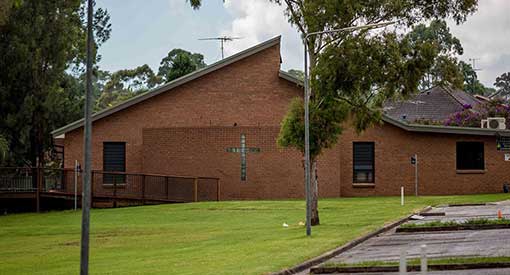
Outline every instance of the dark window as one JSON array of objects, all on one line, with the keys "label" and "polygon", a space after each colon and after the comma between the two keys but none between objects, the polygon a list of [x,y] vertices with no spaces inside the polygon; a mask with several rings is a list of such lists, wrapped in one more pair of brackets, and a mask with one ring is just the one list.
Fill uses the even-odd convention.
[{"label": "dark window", "polygon": [[353,183],[374,183],[374,142],[353,142]]},{"label": "dark window", "polygon": [[485,170],[484,159],[484,142],[457,142],[456,151],[456,161],[458,170]]},{"label": "dark window", "polygon": [[125,142],[104,142],[103,147],[103,170],[105,173],[103,177],[103,183],[107,184],[120,183],[125,183],[125,175],[107,174],[107,172],[125,172],[126,162],[125,156],[126,150]]}]

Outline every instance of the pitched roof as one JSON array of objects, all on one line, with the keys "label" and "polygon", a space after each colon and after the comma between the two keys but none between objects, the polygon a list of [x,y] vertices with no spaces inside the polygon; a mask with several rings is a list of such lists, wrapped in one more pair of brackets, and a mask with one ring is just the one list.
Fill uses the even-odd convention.
[{"label": "pitched roof", "polygon": [[[201,69],[181,77],[147,92],[132,98],[122,103],[111,108],[106,109],[93,114],[92,121],[95,121],[113,114],[160,94],[171,90],[179,86],[229,65],[242,59],[246,58],[271,47],[280,44],[281,36],[278,36],[273,38],[252,47],[214,63]],[[78,128],[82,127],[84,123],[84,118],[78,120],[56,130],[52,131],[52,135],[56,137]],[[280,72],[280,77],[287,80],[297,83],[299,82],[290,79],[287,73]]]},{"label": "pitched roof", "polygon": [[[148,92],[130,99],[114,107],[98,112],[93,115],[93,121],[100,119],[122,110],[164,92],[214,71],[280,43],[280,36],[274,38],[248,49],[219,61],[204,68],[184,76]],[[510,136],[510,130],[497,130],[477,128],[414,124],[402,121],[396,110],[397,117],[384,113],[382,118],[384,122],[395,126],[410,132],[433,133],[458,134],[488,136]],[[461,94],[464,92],[438,87],[434,87],[418,95],[416,100],[427,99],[427,107],[435,102],[439,102],[437,98],[446,98],[448,104],[438,103],[445,105],[451,104],[455,106],[469,104],[473,105],[481,102],[475,98],[467,94]],[[52,132],[52,136],[56,137],[83,126],[83,118],[77,121],[63,127]],[[284,79],[303,87],[303,81],[284,71],[280,71],[278,76]],[[424,108],[423,113],[433,113],[435,109]],[[414,106],[410,100],[407,104],[401,104],[409,110],[409,106]],[[385,106],[400,106],[398,101],[393,103]],[[444,107],[442,112],[445,113],[448,108]],[[450,97],[445,97],[445,92]],[[432,94],[433,96],[428,98]]]},{"label": "pitched roof", "polygon": [[403,100],[387,102],[384,107],[384,110],[387,115],[398,120],[404,120],[409,122],[413,122],[421,119],[437,121],[442,121],[446,119],[453,113],[463,110],[465,105],[469,105],[475,108],[482,102],[470,94],[469,94],[461,90],[449,88],[441,86],[436,86],[414,96],[407,100]]}]

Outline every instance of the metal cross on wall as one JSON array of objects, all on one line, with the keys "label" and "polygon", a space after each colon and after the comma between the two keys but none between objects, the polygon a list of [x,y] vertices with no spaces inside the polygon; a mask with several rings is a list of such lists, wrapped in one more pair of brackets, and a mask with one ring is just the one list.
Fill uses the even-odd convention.
[{"label": "metal cross on wall", "polygon": [[260,148],[250,147],[246,147],[246,139],[245,134],[241,134],[240,139],[241,146],[239,147],[230,147],[226,149],[227,152],[236,153],[240,153],[241,157],[241,181],[246,181],[246,163],[247,163],[246,159],[247,153],[256,153],[260,152]]}]

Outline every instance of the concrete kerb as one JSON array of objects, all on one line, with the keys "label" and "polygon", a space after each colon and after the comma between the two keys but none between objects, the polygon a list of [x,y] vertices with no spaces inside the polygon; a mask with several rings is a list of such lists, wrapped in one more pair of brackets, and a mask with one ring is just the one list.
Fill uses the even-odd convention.
[{"label": "concrete kerb", "polygon": [[317,257],[311,259],[293,267],[276,272],[269,275],[289,275],[299,273],[324,262],[354,247],[375,236],[379,235],[388,231],[410,220],[411,216],[427,212],[431,210],[433,206],[428,206],[417,212],[407,216],[401,219],[386,225],[384,227],[362,236],[339,247],[325,253]]},{"label": "concrete kerb", "polygon": [[[313,274],[352,273],[383,273],[390,272],[394,273],[399,271],[399,266],[372,266],[370,267],[321,267],[313,268]],[[506,262],[497,262],[493,263],[453,264],[435,264],[427,266],[428,271],[436,271],[459,270],[484,269],[503,268],[510,268],[510,263]],[[417,272],[421,271],[420,265],[411,265],[407,267],[407,272]]]}]

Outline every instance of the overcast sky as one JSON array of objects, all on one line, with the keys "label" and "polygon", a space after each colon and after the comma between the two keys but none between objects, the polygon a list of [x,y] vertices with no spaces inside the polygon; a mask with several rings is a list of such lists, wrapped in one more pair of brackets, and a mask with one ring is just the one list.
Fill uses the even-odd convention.
[{"label": "overcast sky", "polygon": [[[107,0],[97,0],[99,7],[107,8],[111,16],[111,21],[113,28],[111,39],[104,44],[100,51],[103,57],[100,64],[103,69],[113,71],[147,64],[157,71],[161,59],[173,48],[180,48],[204,54],[207,65],[221,59],[220,43],[212,41],[198,41],[199,38],[222,36],[235,36],[244,38],[226,44],[225,55],[232,54],[278,35],[282,35],[282,69],[298,68],[302,70],[302,46],[297,32],[287,21],[283,14],[283,8],[264,0],[204,0],[204,4],[200,10],[192,10],[186,0],[125,0],[121,1]],[[479,78],[484,84],[491,87],[496,77],[510,70],[510,0],[479,0],[479,10],[462,25],[450,24],[452,33],[461,40],[465,51],[461,59],[467,62],[472,58],[476,58],[476,67],[480,69]]]}]

